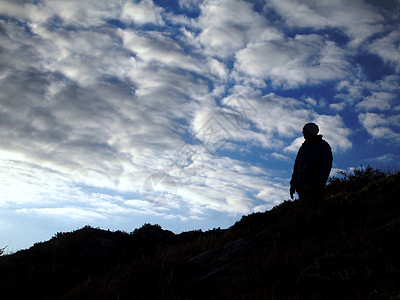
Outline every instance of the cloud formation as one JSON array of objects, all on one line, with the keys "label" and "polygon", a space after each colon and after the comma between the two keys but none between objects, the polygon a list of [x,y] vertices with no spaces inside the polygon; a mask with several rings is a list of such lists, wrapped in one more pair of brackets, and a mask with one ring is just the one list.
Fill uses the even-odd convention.
[{"label": "cloud formation", "polygon": [[336,80],[345,77],[350,70],[350,64],[346,61],[345,52],[333,42],[325,39],[318,35],[313,34],[311,35],[297,35],[293,38],[263,42],[247,45],[247,47],[237,53],[237,68],[239,72],[243,72],[253,78],[270,79],[274,85],[282,85],[289,88],[296,87],[307,84],[319,84],[324,81],[329,80]]},{"label": "cloud formation", "polygon": [[[398,149],[400,116],[399,35],[395,14],[398,4],[358,1],[311,1],[271,0],[263,4],[246,1],[214,1],[182,0],[171,6],[150,0],[134,1],[43,1],[2,1],[0,5],[0,160],[2,173],[0,207],[17,215],[54,217],[63,216],[77,222],[90,221],[106,224],[117,217],[127,226],[136,226],[128,216],[148,217],[161,223],[175,221],[181,224],[200,220],[209,229],[212,214],[236,217],[242,214],[268,209],[288,198],[287,187],[294,157],[302,141],[301,128],[306,122],[316,122],[334,151],[336,167],[345,169],[353,166],[358,157],[353,151],[354,146],[368,149],[367,161],[382,161],[381,157],[393,157]],[[177,183],[176,195],[169,205],[160,207],[143,198],[143,183],[153,174],[167,174]],[[363,145],[359,145],[363,133],[368,135]],[[380,147],[369,148],[371,141]]]},{"label": "cloud formation", "polygon": [[334,28],[344,31],[352,46],[358,45],[374,34],[381,32],[383,30],[384,16],[379,13],[379,8],[360,0],[355,0],[350,2],[342,0],[332,0],[334,1],[324,0],[299,1],[293,0],[270,0],[266,6],[270,6],[277,11],[289,26],[294,27],[312,28],[318,30],[329,28]]},{"label": "cloud formation", "polygon": [[152,24],[163,26],[164,22],[162,16],[163,9],[161,7],[157,6],[150,0],[144,0],[137,3],[133,2],[129,2],[125,3],[121,16],[123,21],[128,22],[132,22],[139,25]]},{"label": "cloud formation", "polygon": [[394,142],[399,143],[400,139],[399,127],[400,121],[400,116],[399,114],[388,117],[383,114],[371,113],[364,113],[359,115],[359,119],[360,123],[364,126],[367,131],[372,137],[373,140],[379,139],[383,139],[391,141],[389,142]]}]

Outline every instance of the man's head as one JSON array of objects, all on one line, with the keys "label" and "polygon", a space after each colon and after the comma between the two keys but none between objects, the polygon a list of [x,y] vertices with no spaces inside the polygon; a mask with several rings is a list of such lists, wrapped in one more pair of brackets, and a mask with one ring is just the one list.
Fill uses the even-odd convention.
[{"label": "man's head", "polygon": [[304,125],[303,130],[303,135],[306,140],[307,140],[318,135],[319,131],[319,126],[314,123],[308,123]]}]

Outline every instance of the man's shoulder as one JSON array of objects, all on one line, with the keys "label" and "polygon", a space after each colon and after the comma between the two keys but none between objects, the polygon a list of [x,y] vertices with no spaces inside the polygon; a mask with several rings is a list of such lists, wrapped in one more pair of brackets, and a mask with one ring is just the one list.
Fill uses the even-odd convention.
[{"label": "man's shoulder", "polygon": [[321,140],[320,145],[321,150],[328,153],[329,152],[331,153],[332,152],[330,144],[326,141],[325,140]]},{"label": "man's shoulder", "polygon": [[321,138],[321,143],[325,146],[330,147],[330,145],[326,140],[322,139]]},{"label": "man's shoulder", "polygon": [[313,142],[304,141],[301,145],[299,149],[311,149],[316,147],[319,148],[319,147],[328,148],[330,149],[331,147],[329,143],[325,140],[323,139],[321,135],[319,135],[317,140],[311,141]]}]

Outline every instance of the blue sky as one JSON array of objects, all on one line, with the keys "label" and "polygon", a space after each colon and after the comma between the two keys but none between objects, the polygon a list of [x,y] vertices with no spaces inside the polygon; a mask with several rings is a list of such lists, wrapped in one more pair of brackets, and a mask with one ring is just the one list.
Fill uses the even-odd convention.
[{"label": "blue sky", "polygon": [[230,226],[244,214],[267,210],[289,198],[288,187],[295,156],[302,142],[301,127],[308,122],[316,122],[333,149],[334,163],[332,173],[366,165],[384,168],[398,168],[400,139],[400,54],[399,1],[325,0],[294,1],[290,0],[246,1],[238,0],[204,1],[193,0],[159,1],[96,1],[55,0],[49,1],[0,1],[0,245],[14,251],[48,239],[57,232],[74,230],[88,224],[105,229],[130,231],[146,223],[156,223],[174,232]]}]

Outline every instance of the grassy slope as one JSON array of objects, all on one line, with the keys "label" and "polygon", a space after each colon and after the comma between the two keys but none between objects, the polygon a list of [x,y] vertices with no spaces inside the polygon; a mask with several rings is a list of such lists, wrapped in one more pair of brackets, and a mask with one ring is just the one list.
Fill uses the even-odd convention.
[{"label": "grassy slope", "polygon": [[157,226],[147,224],[131,233],[113,232],[88,227],[69,233],[59,233],[52,239],[11,255],[0,257],[0,294],[2,299],[241,299],[400,299],[400,174],[388,176],[368,168],[342,179],[334,179],[328,188],[324,202],[312,208],[306,207],[299,201],[285,202],[270,211],[246,216],[227,230],[216,229],[208,232],[194,231],[176,235]]}]

